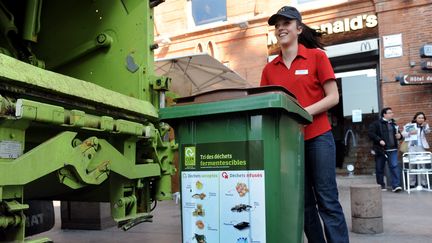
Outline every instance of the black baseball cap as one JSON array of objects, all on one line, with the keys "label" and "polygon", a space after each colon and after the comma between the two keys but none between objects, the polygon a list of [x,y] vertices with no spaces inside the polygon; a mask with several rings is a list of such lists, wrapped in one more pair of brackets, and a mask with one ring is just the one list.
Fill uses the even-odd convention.
[{"label": "black baseball cap", "polygon": [[284,17],[290,19],[295,19],[300,21],[301,23],[302,19],[301,15],[299,12],[296,8],[289,6],[284,6],[275,14],[272,15],[268,20],[268,24],[271,25],[275,25],[276,21],[278,17]]}]

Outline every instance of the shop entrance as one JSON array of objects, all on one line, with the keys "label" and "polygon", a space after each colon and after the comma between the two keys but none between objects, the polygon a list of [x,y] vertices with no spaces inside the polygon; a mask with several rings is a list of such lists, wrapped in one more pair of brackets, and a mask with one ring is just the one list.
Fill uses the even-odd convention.
[{"label": "shop entrance", "polygon": [[340,96],[340,103],[329,111],[329,116],[336,145],[336,165],[339,169],[338,172],[347,173],[347,165],[353,165],[355,174],[372,174],[374,170],[374,159],[370,152],[371,150],[371,143],[367,134],[370,123],[377,119],[379,111],[381,108],[381,99],[379,83],[379,52],[377,39],[371,39],[327,47],[327,52],[335,72]]},{"label": "shop entrance", "polygon": [[332,108],[329,112],[329,116],[336,145],[336,166],[341,169],[345,169],[349,164],[353,165],[356,170],[367,170],[374,169],[366,165],[362,160],[368,157],[367,155],[370,149],[370,144],[367,134],[367,130],[370,123],[376,119],[379,109],[377,69],[373,68],[336,73],[338,87],[340,95],[340,101],[338,105]]}]

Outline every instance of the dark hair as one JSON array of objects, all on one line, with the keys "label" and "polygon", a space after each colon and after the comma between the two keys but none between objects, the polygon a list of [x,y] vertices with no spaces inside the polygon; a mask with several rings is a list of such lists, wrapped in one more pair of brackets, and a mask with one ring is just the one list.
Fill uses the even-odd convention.
[{"label": "dark hair", "polygon": [[299,35],[298,40],[299,43],[304,45],[307,48],[317,48],[324,49],[324,47],[321,41],[321,39],[322,33],[317,31],[317,30],[311,28],[305,24],[298,20],[296,20],[297,24],[298,27],[299,25],[302,29],[302,33]]},{"label": "dark hair", "polygon": [[412,122],[412,123],[416,123],[416,120],[419,115],[423,115],[425,121],[426,119],[426,117],[424,113],[422,112],[417,112],[414,116]]},{"label": "dark hair", "polygon": [[384,118],[384,114],[386,114],[388,110],[393,110],[389,107],[384,108],[382,109],[380,114],[382,118],[383,116]]}]

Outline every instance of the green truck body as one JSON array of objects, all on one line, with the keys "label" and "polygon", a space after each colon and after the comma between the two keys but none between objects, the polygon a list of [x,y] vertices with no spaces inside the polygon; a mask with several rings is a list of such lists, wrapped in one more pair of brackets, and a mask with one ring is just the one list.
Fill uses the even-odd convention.
[{"label": "green truck body", "polygon": [[109,1],[87,0],[69,1],[41,0],[13,1],[9,0],[0,0],[0,230],[0,241],[16,241],[21,242],[25,240],[25,212],[28,208],[26,200],[66,200],[97,202],[110,202],[112,217],[124,230],[150,219],[151,203],[156,200],[171,199],[171,176],[175,171],[172,161],[176,144],[168,139],[170,127],[160,120],[158,115],[162,96],[169,89],[170,78],[155,76],[153,72],[153,50],[158,47],[153,44],[153,7],[164,1],[134,0]]}]

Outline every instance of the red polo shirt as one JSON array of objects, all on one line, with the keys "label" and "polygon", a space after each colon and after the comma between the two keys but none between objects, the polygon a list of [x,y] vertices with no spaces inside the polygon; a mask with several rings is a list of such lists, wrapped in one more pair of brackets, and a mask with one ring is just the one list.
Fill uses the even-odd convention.
[{"label": "red polo shirt", "polygon": [[[281,54],[272,61],[266,65],[262,73],[261,82],[261,86],[270,85],[278,85],[283,86],[295,95],[301,106],[306,107],[319,101],[325,97],[325,93],[323,87],[324,82],[335,79],[334,72],[329,60],[324,52],[319,49],[308,49],[299,43],[298,52],[289,69],[284,64]],[[313,138],[329,131],[331,127],[327,117],[327,111],[313,116],[313,123],[305,127],[305,140]]]}]

